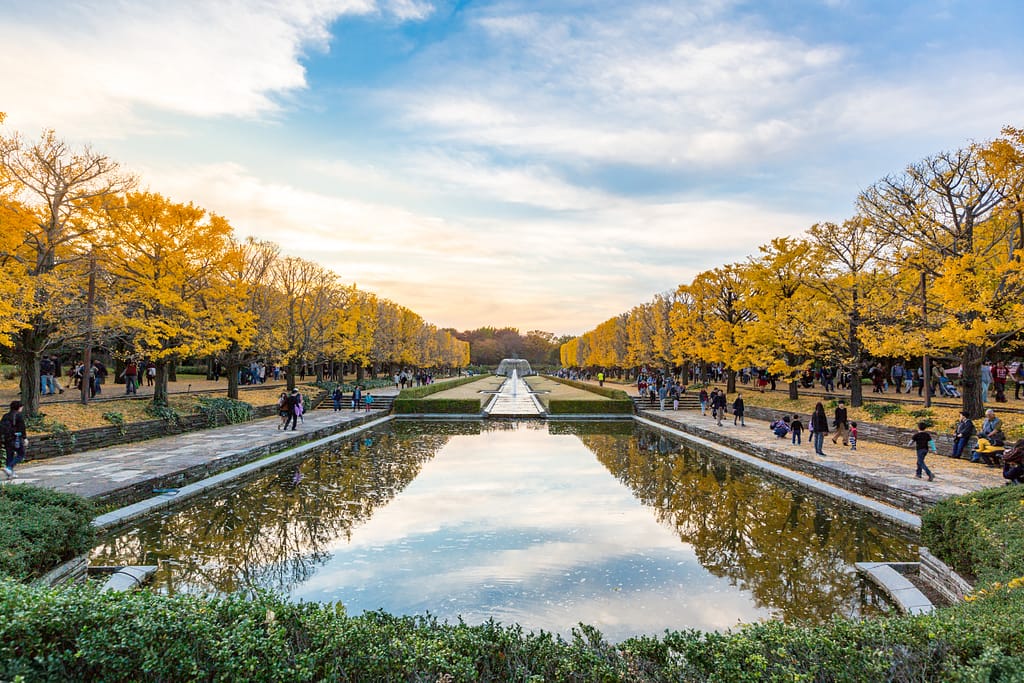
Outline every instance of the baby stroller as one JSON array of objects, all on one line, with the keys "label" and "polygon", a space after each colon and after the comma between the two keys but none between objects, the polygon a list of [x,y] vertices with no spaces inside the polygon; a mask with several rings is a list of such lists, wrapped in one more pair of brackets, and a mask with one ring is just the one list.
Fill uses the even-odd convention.
[{"label": "baby stroller", "polygon": [[952,382],[946,377],[944,376],[939,379],[939,383],[938,387],[940,396],[951,398],[960,398],[961,396],[959,391]]}]

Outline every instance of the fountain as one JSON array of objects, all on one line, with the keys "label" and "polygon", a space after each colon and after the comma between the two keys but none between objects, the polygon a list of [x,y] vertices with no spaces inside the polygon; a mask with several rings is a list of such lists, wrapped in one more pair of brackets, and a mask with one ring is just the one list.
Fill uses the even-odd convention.
[{"label": "fountain", "polygon": [[513,358],[502,359],[495,372],[496,375],[502,375],[510,377],[513,371],[517,371],[518,376],[522,377],[534,374],[528,360],[523,359]]},{"label": "fountain", "polygon": [[485,411],[488,416],[515,417],[531,417],[541,415],[543,411],[541,406],[524,381],[519,376],[517,366],[513,365],[508,377],[503,383]]}]

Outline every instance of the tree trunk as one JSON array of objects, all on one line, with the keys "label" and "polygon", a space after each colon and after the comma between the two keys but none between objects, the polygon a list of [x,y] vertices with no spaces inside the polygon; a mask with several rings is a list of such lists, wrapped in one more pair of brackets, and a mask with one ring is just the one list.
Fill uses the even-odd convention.
[{"label": "tree trunk", "polygon": [[861,382],[861,369],[859,365],[852,366],[850,370],[851,380],[851,399],[850,403],[851,407],[861,407],[863,403],[863,386]]},{"label": "tree trunk", "polygon": [[295,378],[296,380],[296,363],[294,358],[290,358],[287,365],[286,387],[289,392],[294,389],[296,386]]},{"label": "tree trunk", "polygon": [[166,407],[168,404],[168,363],[162,359],[155,361],[156,370],[153,399],[151,404],[155,406]]},{"label": "tree trunk", "polygon": [[729,369],[726,374],[727,374],[727,382],[726,393],[728,394],[736,392],[736,376],[737,374],[735,370]]},{"label": "tree trunk", "polygon": [[356,369],[356,382],[358,383],[364,381],[365,377],[365,367],[362,363],[358,363]]},{"label": "tree trunk", "polygon": [[229,399],[239,400],[239,387],[238,380],[240,368],[240,362],[232,356],[226,367],[228,383],[227,395]]},{"label": "tree trunk", "polygon": [[985,410],[981,394],[981,368],[984,358],[984,348],[973,344],[965,347],[962,357],[961,375],[962,383],[962,408],[972,420],[982,417]]},{"label": "tree trunk", "polygon": [[20,399],[24,407],[24,418],[34,417],[39,414],[40,398],[40,361],[44,339],[36,334],[34,329],[28,328],[20,333],[20,347],[16,352],[20,373]]},{"label": "tree trunk", "polygon": [[790,400],[798,400],[799,396],[798,392],[799,380],[795,375],[788,383],[789,397]]},{"label": "tree trunk", "polygon": [[[177,371],[178,363],[177,359],[167,363],[168,381],[177,382],[177,377],[176,375]],[[165,385],[166,388],[166,382]]]}]

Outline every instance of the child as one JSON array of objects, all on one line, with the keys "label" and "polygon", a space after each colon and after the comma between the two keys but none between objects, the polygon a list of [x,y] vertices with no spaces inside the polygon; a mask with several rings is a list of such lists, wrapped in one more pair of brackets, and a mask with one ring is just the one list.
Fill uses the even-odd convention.
[{"label": "child", "polygon": [[910,444],[916,447],[917,457],[916,477],[921,479],[922,471],[927,475],[929,481],[934,481],[934,476],[924,462],[925,458],[929,451],[935,452],[934,437],[930,432],[926,431],[927,423],[922,421],[918,423],[918,427],[919,431],[912,436]]},{"label": "child", "polygon": [[365,398],[364,405],[365,403],[365,412],[369,412],[372,408],[374,400],[373,395],[368,393]]},{"label": "child", "polygon": [[857,438],[858,432],[857,426],[857,422],[851,420],[850,427],[848,437],[850,446],[852,451],[856,451]]},{"label": "child", "polygon": [[790,424],[790,428],[792,432],[792,444],[797,445],[801,445],[802,437],[801,437],[803,429],[802,421],[800,420],[798,415],[794,415]]}]

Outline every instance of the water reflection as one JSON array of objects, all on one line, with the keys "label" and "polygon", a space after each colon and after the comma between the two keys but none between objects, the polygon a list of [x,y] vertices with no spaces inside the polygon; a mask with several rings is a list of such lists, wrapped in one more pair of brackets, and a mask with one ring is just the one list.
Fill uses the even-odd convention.
[{"label": "water reflection", "polygon": [[161,563],[158,581],[165,590],[231,591],[270,588],[304,600],[341,600],[350,612],[381,608],[398,613],[426,612],[476,623],[489,617],[565,633],[579,621],[595,624],[613,639],[671,628],[721,628],[763,618],[823,620],[835,614],[859,615],[877,610],[878,598],[851,573],[852,561],[909,558],[912,550],[906,541],[877,528],[864,516],[760,478],[727,461],[683,447],[659,434],[624,423],[506,422],[396,423],[269,475],[238,486],[105,540],[95,551],[94,563]]}]

